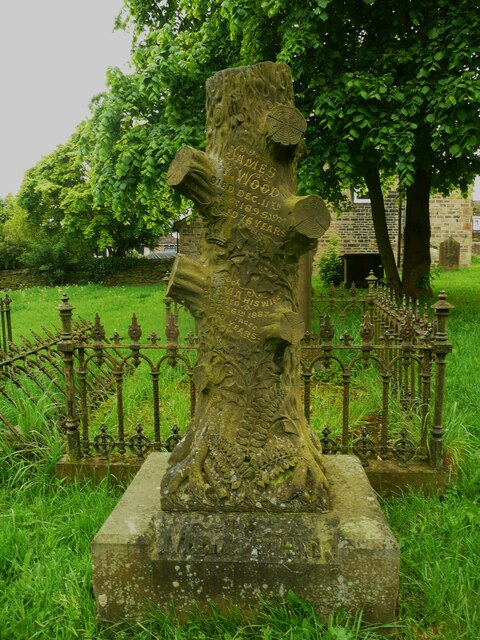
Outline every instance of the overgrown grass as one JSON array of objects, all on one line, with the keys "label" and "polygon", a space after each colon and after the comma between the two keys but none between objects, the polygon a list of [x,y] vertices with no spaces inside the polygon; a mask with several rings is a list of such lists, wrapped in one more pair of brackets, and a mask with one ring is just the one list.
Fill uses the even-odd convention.
[{"label": "overgrown grass", "polygon": [[[24,408],[20,396],[17,405],[25,414],[25,425],[30,425],[32,446],[26,451],[16,449],[11,439],[3,439],[0,454],[0,640],[48,639],[143,640],[149,638],[184,639],[311,639],[346,640],[374,638],[375,632],[360,630],[358,620],[349,620],[340,614],[322,626],[308,604],[292,598],[282,607],[263,606],[257,620],[245,624],[233,613],[227,617],[214,610],[208,614],[193,614],[185,625],[181,626],[159,614],[154,614],[143,623],[128,627],[100,627],[95,618],[95,605],[91,588],[90,541],[121,495],[121,488],[113,488],[106,482],[95,486],[87,482],[65,484],[54,478],[54,464],[61,450],[56,432],[41,422],[48,419],[48,407],[37,406],[37,412]],[[478,315],[480,311],[480,265],[475,265],[472,269],[440,274],[436,286],[447,290],[454,308],[448,332],[455,349],[448,357],[445,423],[448,439],[458,447],[459,477],[443,498],[410,494],[400,499],[384,501],[383,507],[401,547],[401,588],[399,602],[399,637],[406,640],[455,639],[475,640],[480,637],[480,574],[478,563],[480,544],[480,425],[477,396],[480,385],[480,368],[478,364]],[[163,313],[162,294],[157,287],[127,288],[123,299],[121,289],[94,287],[69,287],[70,298],[81,314],[89,318],[103,305],[103,315],[111,322],[107,331],[125,331],[125,312],[136,311],[141,323],[144,309],[153,329],[159,332],[154,323]],[[25,327],[38,327],[38,313],[46,323],[49,304],[55,306],[63,289],[38,289],[14,294],[15,323],[23,313],[21,301],[26,315]],[[113,294],[118,295],[118,316],[112,320],[113,308]],[[53,322],[56,314],[50,310]]]}]

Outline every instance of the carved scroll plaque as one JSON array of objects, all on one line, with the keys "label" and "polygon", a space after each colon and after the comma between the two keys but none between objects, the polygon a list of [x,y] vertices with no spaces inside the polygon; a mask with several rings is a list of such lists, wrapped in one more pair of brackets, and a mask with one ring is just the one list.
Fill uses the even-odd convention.
[{"label": "carved scroll plaque", "polygon": [[293,104],[293,87],[288,66],[266,62],[254,66],[223,70],[207,81],[207,141],[205,153],[189,147],[181,149],[169,168],[168,183],[193,201],[203,220],[203,250],[199,262],[179,255],[171,275],[168,294],[186,305],[197,319],[200,342],[198,361],[193,375],[198,399],[195,416],[186,434],[173,453],[160,491],[163,510],[233,511],[325,511],[328,507],[328,492],[319,440],[308,426],[302,410],[299,368],[299,349],[304,330],[297,299],[297,277],[299,256],[313,247],[331,222],[328,210],[319,196],[296,196],[296,167],[304,151],[303,135],[307,123]]}]

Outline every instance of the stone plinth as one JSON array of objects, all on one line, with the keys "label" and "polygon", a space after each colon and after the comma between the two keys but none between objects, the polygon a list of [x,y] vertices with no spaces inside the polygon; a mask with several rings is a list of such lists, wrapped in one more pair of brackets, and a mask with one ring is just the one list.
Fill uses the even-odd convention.
[{"label": "stone plinth", "polygon": [[361,466],[355,457],[347,456],[325,456],[327,477],[330,484],[330,511],[324,514],[306,513],[235,513],[167,512],[160,509],[160,484],[166,468],[168,454],[152,453],[92,543],[94,589],[100,618],[107,622],[142,617],[150,602],[166,611],[174,606],[181,619],[195,604],[202,606],[213,600],[221,609],[235,603],[247,613],[258,603],[259,597],[271,602],[280,602],[290,590],[310,601],[322,617],[341,607],[351,613],[362,609],[365,622],[394,623],[399,574],[399,550]]}]

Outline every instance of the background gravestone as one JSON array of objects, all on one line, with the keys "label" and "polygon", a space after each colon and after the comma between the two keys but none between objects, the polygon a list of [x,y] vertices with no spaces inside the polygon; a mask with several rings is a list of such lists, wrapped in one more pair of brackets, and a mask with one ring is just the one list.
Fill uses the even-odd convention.
[{"label": "background gravestone", "polygon": [[460,244],[451,236],[446,240],[439,244],[439,266],[449,269],[454,269],[459,267],[460,259]]},{"label": "background gravestone", "polygon": [[330,213],[319,196],[296,196],[297,163],[304,153],[303,135],[307,122],[294,106],[291,75],[288,66],[267,63],[221,71],[207,81],[207,144],[205,153],[186,146],[178,153],[169,170],[168,183],[193,201],[203,220],[203,247],[200,261],[179,256],[172,272],[168,294],[186,305],[196,319],[200,339],[199,358],[193,375],[197,393],[196,415],[185,436],[171,456],[171,465],[162,484],[162,508],[168,510],[253,511],[258,509],[274,511],[325,511],[328,506],[328,489],[324,473],[319,440],[309,428],[303,413],[300,385],[300,341],[304,334],[304,324],[298,308],[297,285],[299,256],[313,248],[330,223]]}]

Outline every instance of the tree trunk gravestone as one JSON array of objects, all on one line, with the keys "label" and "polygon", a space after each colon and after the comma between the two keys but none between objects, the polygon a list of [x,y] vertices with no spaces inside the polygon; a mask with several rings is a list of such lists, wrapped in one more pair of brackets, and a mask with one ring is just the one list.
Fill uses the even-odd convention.
[{"label": "tree trunk gravestone", "polygon": [[196,413],[185,435],[172,454],[152,452],[92,543],[93,585],[101,620],[141,619],[153,605],[185,619],[194,606],[230,611],[233,603],[248,617],[260,602],[283,602],[290,591],[310,601],[323,620],[340,608],[352,614],[362,609],[365,622],[393,623],[398,589],[399,551],[359,461],[352,456],[323,456],[318,438],[310,431],[303,412],[299,382],[300,348],[304,327],[298,312],[297,279],[299,256],[313,245],[329,224],[329,212],[319,197],[296,197],[296,167],[303,151],[302,137],[306,124],[293,105],[291,71],[284,65],[264,63],[220,72],[207,82],[207,144],[205,153],[189,148],[180,151],[170,167],[168,182],[192,199],[204,222],[203,254],[198,262],[179,256],[171,276],[168,293],[187,305],[196,318],[200,343],[194,378],[197,395]]},{"label": "tree trunk gravestone", "polygon": [[303,135],[307,123],[293,104],[293,86],[288,66],[266,62],[254,66],[229,69],[219,72],[207,81],[207,140],[205,153],[189,147],[182,148],[170,166],[167,183],[192,200],[204,223],[203,253],[199,262],[179,255],[171,276],[167,294],[186,305],[197,321],[200,344],[198,361],[193,374],[198,399],[194,419],[172,456],[161,486],[161,509],[169,511],[226,511],[325,512],[328,508],[328,490],[320,442],[308,426],[302,408],[300,384],[300,342],[305,329],[298,309],[297,286],[299,256],[311,249],[329,226],[330,214],[319,196],[296,196],[296,168],[305,150]]}]

